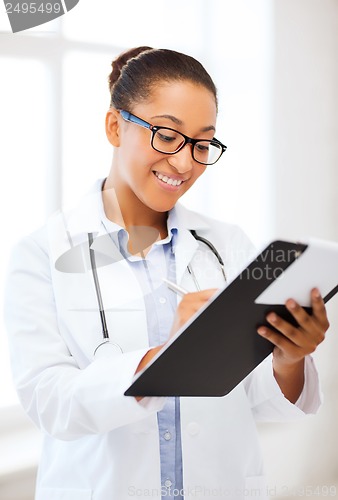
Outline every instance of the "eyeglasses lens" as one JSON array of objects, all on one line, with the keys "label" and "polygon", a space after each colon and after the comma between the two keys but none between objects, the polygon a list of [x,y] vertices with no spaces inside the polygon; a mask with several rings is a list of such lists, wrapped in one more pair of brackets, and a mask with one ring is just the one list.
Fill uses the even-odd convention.
[{"label": "eyeglasses lens", "polygon": [[164,129],[160,129],[155,133],[153,142],[153,146],[159,151],[166,153],[175,153],[181,146],[185,140],[183,136],[177,132],[170,130]]},{"label": "eyeglasses lens", "polygon": [[[177,152],[185,142],[185,138],[179,133],[175,131],[166,129],[160,129],[154,134],[153,141],[153,146],[157,151],[169,154]],[[213,164],[218,160],[222,153],[222,149],[220,145],[210,143],[209,141],[199,141],[194,145],[193,156],[195,160],[203,164]]]},{"label": "eyeglasses lens", "polygon": [[216,144],[211,143],[207,141],[200,141],[195,144],[193,155],[195,160],[201,163],[206,164],[213,164],[218,160],[222,153],[222,148]]}]

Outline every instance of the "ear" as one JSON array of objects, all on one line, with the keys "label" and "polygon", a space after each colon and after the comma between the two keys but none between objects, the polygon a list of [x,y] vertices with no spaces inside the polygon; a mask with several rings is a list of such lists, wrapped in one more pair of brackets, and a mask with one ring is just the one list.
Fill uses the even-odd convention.
[{"label": "ear", "polygon": [[121,118],[119,112],[114,108],[110,108],[106,116],[105,126],[106,130],[106,134],[109,141],[113,146],[118,147],[120,146],[120,120]]}]

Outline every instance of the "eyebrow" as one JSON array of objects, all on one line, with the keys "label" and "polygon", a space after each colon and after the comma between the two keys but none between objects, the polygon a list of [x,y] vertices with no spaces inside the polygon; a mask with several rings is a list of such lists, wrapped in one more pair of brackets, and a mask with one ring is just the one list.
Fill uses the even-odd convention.
[{"label": "eyebrow", "polygon": [[[157,118],[163,118],[171,120],[173,122],[178,125],[183,125],[183,122],[175,116],[167,114],[162,114],[164,115],[158,115],[151,117],[151,120]],[[205,132],[210,131],[210,130],[215,131],[215,127],[212,125],[211,125],[201,129],[201,132]]]}]

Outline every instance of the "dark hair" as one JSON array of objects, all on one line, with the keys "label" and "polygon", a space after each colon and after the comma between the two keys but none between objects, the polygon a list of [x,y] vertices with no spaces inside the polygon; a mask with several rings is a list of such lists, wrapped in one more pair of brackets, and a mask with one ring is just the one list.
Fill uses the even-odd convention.
[{"label": "dark hair", "polygon": [[124,109],[131,112],[133,104],[147,100],[151,94],[154,87],[161,82],[182,81],[187,80],[193,83],[204,86],[207,89],[214,95],[217,108],[217,90],[213,81],[210,76],[201,63],[192,57],[169,49],[155,49],[145,46],[129,49],[116,58],[112,63],[112,71],[108,78],[111,97],[111,105],[117,109]]}]

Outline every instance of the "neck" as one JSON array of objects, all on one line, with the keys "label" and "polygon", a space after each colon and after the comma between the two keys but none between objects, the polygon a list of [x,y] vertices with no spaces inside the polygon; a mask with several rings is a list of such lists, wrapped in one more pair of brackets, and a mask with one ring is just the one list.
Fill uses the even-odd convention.
[{"label": "neck", "polygon": [[130,233],[131,228],[139,227],[156,228],[161,240],[167,236],[167,212],[157,212],[144,205],[134,194],[129,192],[121,187],[120,188],[108,178],[104,182],[102,195],[105,213],[108,219],[122,226]]}]

